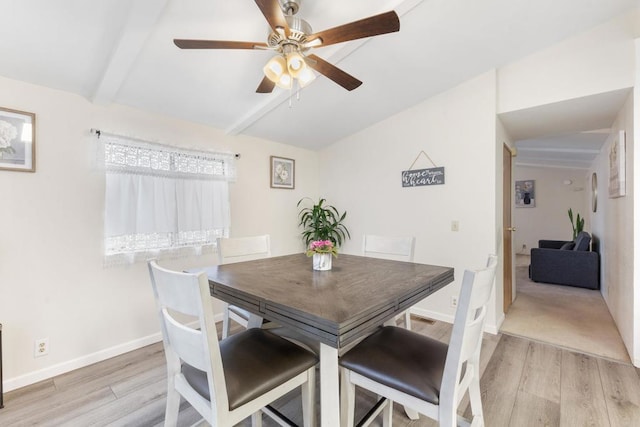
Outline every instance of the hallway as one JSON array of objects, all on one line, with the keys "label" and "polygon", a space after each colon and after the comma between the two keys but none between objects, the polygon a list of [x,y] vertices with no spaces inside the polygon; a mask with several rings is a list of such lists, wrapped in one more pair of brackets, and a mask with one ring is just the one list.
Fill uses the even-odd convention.
[{"label": "hallway", "polygon": [[528,277],[529,255],[516,255],[516,299],[509,310],[500,331],[505,334],[523,337],[596,356],[623,362],[630,363],[630,358],[605,302],[599,291],[556,285],[544,284],[532,282]]}]

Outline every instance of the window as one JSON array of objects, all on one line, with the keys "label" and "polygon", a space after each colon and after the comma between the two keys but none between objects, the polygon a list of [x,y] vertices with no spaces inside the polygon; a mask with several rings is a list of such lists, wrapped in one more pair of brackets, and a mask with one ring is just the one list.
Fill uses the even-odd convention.
[{"label": "window", "polygon": [[128,138],[98,133],[105,166],[105,264],[118,264],[145,260],[153,257],[184,256],[213,251],[217,237],[226,237],[229,233],[230,218],[229,207],[229,181],[235,180],[235,162],[233,154],[196,151],[150,143]]}]

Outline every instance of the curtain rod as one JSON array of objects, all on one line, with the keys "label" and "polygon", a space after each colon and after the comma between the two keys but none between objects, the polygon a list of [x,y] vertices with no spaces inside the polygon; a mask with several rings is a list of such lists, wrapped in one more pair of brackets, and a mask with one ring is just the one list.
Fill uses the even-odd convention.
[{"label": "curtain rod", "polygon": [[[117,134],[109,132],[106,132],[99,129],[91,128],[90,130],[90,134],[95,135],[96,135],[98,139],[99,139],[102,134],[125,138],[142,142],[149,144],[149,143],[154,144],[159,144],[153,142],[147,141],[139,138],[122,135]],[[235,153],[233,154],[236,159],[240,159],[241,158],[241,154],[239,153]],[[162,145],[164,144],[160,144],[158,145]],[[177,148],[181,148],[183,147],[179,147]]]}]

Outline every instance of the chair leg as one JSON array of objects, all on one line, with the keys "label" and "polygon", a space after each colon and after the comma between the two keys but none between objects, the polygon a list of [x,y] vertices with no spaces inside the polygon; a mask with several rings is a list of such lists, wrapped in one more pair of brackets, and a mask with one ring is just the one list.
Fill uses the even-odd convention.
[{"label": "chair leg", "polygon": [[404,408],[405,413],[409,419],[414,420],[418,420],[419,418],[419,413],[415,410],[406,406]]},{"label": "chair leg", "polygon": [[386,404],[382,414],[383,416],[383,427],[392,427],[393,413],[393,401],[389,400],[387,404]]},{"label": "chair leg", "polygon": [[262,411],[259,410],[251,415],[251,421],[252,427],[261,427],[263,426],[262,419],[263,421]]},{"label": "chair leg", "polygon": [[405,329],[410,330],[411,330],[411,316],[410,309],[407,309],[404,314],[405,314]]},{"label": "chair leg", "polygon": [[173,427],[177,425],[178,416],[181,397],[179,393],[175,390],[174,385],[174,381],[172,377],[168,381],[168,387],[166,405],[165,416],[165,420],[164,427]]},{"label": "chair leg", "polygon": [[341,417],[341,427],[354,427],[355,409],[355,385],[350,382],[349,377],[349,370],[342,368],[341,371],[341,391],[340,395],[341,401],[340,405]]},{"label": "chair leg", "polygon": [[311,367],[308,372],[308,378],[307,383],[302,385],[301,393],[303,421],[304,427],[315,427],[315,390],[316,386],[315,381],[315,367]]},{"label": "chair leg", "polygon": [[481,398],[481,393],[479,383],[479,381],[476,374],[471,382],[469,386],[468,390],[470,401],[472,415],[474,420],[478,417],[482,422],[483,418],[483,412]]},{"label": "chair leg", "polygon": [[227,303],[224,304],[223,315],[222,337],[222,339],[223,339],[227,338],[229,334],[230,330],[229,306]]}]

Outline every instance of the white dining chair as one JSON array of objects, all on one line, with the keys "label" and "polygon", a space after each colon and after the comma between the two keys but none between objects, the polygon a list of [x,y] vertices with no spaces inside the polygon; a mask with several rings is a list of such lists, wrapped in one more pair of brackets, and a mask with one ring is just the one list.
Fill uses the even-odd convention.
[{"label": "white dining chair", "polygon": [[[256,236],[231,238],[217,238],[218,260],[219,264],[225,264],[267,258],[271,256],[270,243],[270,235],[260,235]],[[223,339],[229,335],[231,327],[231,319],[245,328],[248,328],[250,313],[241,308],[224,302],[222,335]]]},{"label": "white dining chair", "polygon": [[[363,256],[409,262],[413,262],[415,243],[415,237],[397,237],[373,235],[364,235],[362,248]],[[405,328],[411,330],[411,317],[410,308],[404,312]]]},{"label": "white dining chair", "polygon": [[[165,417],[165,426],[176,426],[179,415],[181,396],[213,427],[230,427],[251,416],[253,427],[262,426],[262,413],[266,413],[284,426],[287,422],[278,411],[268,405],[300,386],[302,394],[302,408],[305,427],[313,427],[315,420],[315,369],[318,359],[314,354],[266,330],[255,328],[242,331],[222,341],[218,341],[208,279],[205,273],[193,274],[173,271],[162,268],[154,260],[148,266],[160,321],[167,366],[167,380],[168,386]],[[176,317],[176,313],[197,318],[196,326],[183,323]]]},{"label": "white dining chair", "polygon": [[[417,333],[393,326],[385,326],[364,340],[340,358],[341,374],[341,426],[354,426],[355,387],[359,386],[376,394],[381,398],[375,410],[368,414],[369,419],[383,412],[383,426],[391,427],[394,401],[438,421],[439,426],[453,427],[470,423],[457,415],[457,407],[468,390],[473,417],[470,426],[484,426],[480,387],[480,353],[487,310],[487,305],[493,290],[497,258],[492,254],[485,269],[464,272],[451,338],[448,345]],[[368,422],[363,420],[359,426]]]}]

